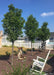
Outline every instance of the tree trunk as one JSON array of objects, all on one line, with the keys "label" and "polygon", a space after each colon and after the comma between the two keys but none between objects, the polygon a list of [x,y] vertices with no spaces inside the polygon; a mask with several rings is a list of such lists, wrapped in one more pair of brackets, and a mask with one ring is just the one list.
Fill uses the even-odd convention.
[{"label": "tree trunk", "polygon": [[42,50],[45,50],[46,44],[45,40],[44,42],[43,40],[41,47]]},{"label": "tree trunk", "polygon": [[31,51],[32,49],[32,41],[31,43]]},{"label": "tree trunk", "polygon": [[31,42],[31,50],[33,56],[32,45],[32,40]]},{"label": "tree trunk", "polygon": [[14,46],[14,42],[12,42],[12,66],[13,64],[13,56]]},{"label": "tree trunk", "polygon": [[46,48],[46,42],[44,40],[44,51]]}]

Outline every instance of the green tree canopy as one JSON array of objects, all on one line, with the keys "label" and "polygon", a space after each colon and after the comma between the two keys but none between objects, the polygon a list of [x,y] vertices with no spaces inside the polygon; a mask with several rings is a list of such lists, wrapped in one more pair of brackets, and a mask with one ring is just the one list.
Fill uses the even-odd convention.
[{"label": "green tree canopy", "polygon": [[41,38],[39,39],[43,41],[42,46],[42,50],[46,48],[45,47],[46,42],[45,41],[49,39],[50,35],[50,31],[48,27],[47,29],[48,23],[46,22],[44,22],[42,26],[41,25],[41,29],[40,27],[38,31],[38,37]]},{"label": "green tree canopy", "polygon": [[34,40],[37,36],[38,23],[36,19],[31,15],[28,17],[26,24],[25,22],[25,33],[28,37],[30,41],[34,41]]},{"label": "green tree canopy", "polygon": [[46,22],[44,22],[42,26],[41,27],[40,29],[39,27],[39,32],[38,35],[39,33],[38,37],[43,41],[46,41],[48,38],[49,40],[50,34],[49,28],[47,28],[48,23]]},{"label": "green tree canopy", "polygon": [[[37,36],[38,24],[37,20],[31,15],[28,17],[26,24],[25,22],[25,33],[30,41],[31,41],[31,51],[32,49],[32,43],[35,39]],[[33,54],[32,53],[32,55],[33,55]]]},{"label": "green tree canopy", "polygon": [[5,14],[4,15],[4,19],[2,20],[3,24],[2,25],[4,29],[4,33],[8,35],[8,38],[11,42],[15,42],[13,41],[17,40],[18,37],[21,33],[22,35],[22,29],[24,22],[24,20],[22,16],[21,18],[22,10],[17,8],[15,8],[12,4],[8,6],[9,10],[10,11]]},{"label": "green tree canopy", "polygon": [[13,61],[13,50],[14,46],[13,48],[14,44],[14,41],[17,40],[18,36],[22,34],[22,29],[24,24],[24,20],[22,16],[21,18],[22,10],[17,8],[15,8],[12,4],[8,6],[9,10],[5,15],[4,13],[4,17],[2,21],[4,23],[2,25],[4,29],[4,33],[8,36],[8,40],[12,42],[12,63]]}]

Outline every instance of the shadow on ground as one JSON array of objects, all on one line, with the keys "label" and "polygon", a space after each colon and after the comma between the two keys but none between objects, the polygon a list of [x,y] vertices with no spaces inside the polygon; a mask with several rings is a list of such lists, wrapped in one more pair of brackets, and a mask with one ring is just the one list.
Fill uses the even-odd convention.
[{"label": "shadow on ground", "polygon": [[53,73],[54,71],[54,56],[50,58],[47,63],[52,67],[51,73]]},{"label": "shadow on ground", "polygon": [[0,60],[7,60],[11,57],[10,56],[6,55],[0,55]]}]

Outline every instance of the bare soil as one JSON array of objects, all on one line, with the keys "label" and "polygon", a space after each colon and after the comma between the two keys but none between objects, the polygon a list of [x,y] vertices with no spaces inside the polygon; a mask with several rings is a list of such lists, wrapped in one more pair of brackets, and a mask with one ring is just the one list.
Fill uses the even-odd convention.
[{"label": "bare soil", "polygon": [[[26,54],[24,54],[21,56],[26,58],[19,60],[17,56],[18,55],[14,55],[14,65],[18,65],[20,63],[23,65],[25,62],[26,66],[30,65],[31,66],[34,58],[35,60],[37,56],[42,56],[40,57],[46,58],[46,57],[48,50],[41,52],[39,50],[35,50],[35,51],[30,52],[32,51],[26,51]],[[0,56],[0,75],[4,75],[3,71],[4,69],[7,73],[11,67],[11,55],[10,57],[3,55],[4,56]],[[54,56],[49,57],[51,56],[49,56],[48,60],[44,69],[44,72],[51,73],[53,73],[54,71]],[[52,50],[50,54],[54,54],[54,50]]]}]

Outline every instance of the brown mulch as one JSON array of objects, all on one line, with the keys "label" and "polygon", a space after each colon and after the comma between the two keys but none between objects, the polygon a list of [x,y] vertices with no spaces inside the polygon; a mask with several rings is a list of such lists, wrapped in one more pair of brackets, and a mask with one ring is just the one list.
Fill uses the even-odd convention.
[{"label": "brown mulch", "polygon": [[[14,57],[14,65],[20,64],[18,63],[21,63],[23,65],[25,62],[26,66],[31,65],[32,65],[33,59],[36,59],[37,56],[40,56],[44,58],[46,57],[48,51],[47,50],[42,52],[38,51],[40,50],[36,50],[34,51],[30,52],[32,51],[27,51],[26,54],[23,54],[23,57],[27,57],[21,60],[18,60],[17,56],[15,54]],[[11,67],[11,55],[10,57],[4,56],[0,56],[0,75],[4,75],[3,71],[4,69],[7,73]],[[50,58],[49,56],[48,61],[44,69],[45,72],[49,73],[53,73],[54,71],[54,56],[51,57]],[[51,54],[54,54],[54,51],[52,49]],[[16,64],[16,63],[17,63],[17,64]]]}]

